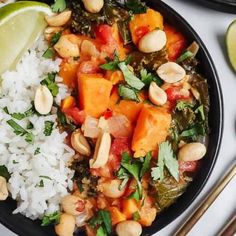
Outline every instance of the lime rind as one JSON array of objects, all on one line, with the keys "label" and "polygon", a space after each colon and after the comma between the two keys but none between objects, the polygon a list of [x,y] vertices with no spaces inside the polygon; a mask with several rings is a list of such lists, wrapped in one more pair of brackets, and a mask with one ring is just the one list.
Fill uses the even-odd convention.
[{"label": "lime rind", "polygon": [[227,30],[226,37],[226,43],[227,51],[230,63],[231,63],[233,69],[236,71],[236,20],[234,20],[229,26]]}]

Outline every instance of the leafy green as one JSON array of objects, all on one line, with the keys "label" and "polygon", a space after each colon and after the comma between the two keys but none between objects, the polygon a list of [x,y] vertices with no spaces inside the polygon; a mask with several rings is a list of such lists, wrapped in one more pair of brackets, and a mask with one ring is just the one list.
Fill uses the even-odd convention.
[{"label": "leafy green", "polygon": [[141,193],[140,188],[136,188],[136,190],[129,195],[128,198],[131,199],[135,199],[136,201],[140,201],[138,200],[142,199],[142,191]]},{"label": "leafy green", "polygon": [[52,36],[50,44],[53,46],[54,45],[58,42],[60,38],[62,33],[61,32],[57,32]]},{"label": "leafy green", "polygon": [[164,167],[166,167],[170,173],[175,179],[177,182],[179,179],[179,171],[178,162],[176,158],[175,159],[174,154],[170,144],[167,140],[166,142],[161,143],[159,146],[158,156],[158,160],[157,167],[153,167],[151,173],[153,180],[157,180],[159,179],[162,181],[164,178]]},{"label": "leafy green", "polygon": [[10,114],[7,107],[5,107],[3,108],[4,112],[10,115],[11,115],[11,117],[15,118],[13,119],[21,120],[27,117],[29,117],[36,113],[34,106],[32,106],[32,107],[28,109],[28,110],[23,113],[14,113]]},{"label": "leafy green", "polygon": [[36,155],[40,153],[40,148],[38,148],[40,147],[36,148],[35,152],[34,150],[34,155]]},{"label": "leafy green", "polygon": [[195,105],[191,103],[186,101],[180,101],[182,100],[178,101],[177,102],[175,109],[179,110],[177,111],[182,111],[187,108],[193,108],[194,106]]},{"label": "leafy green", "polygon": [[130,87],[126,85],[120,84],[118,88],[119,96],[123,99],[127,100],[131,100],[139,102],[140,101],[139,99],[136,91]]},{"label": "leafy green", "polygon": [[48,47],[50,48],[47,48],[45,52],[43,53],[42,57],[44,57],[46,59],[50,59],[54,58],[56,52],[55,51],[52,47]]},{"label": "leafy green", "polygon": [[48,73],[47,77],[39,83],[42,85],[46,85],[52,94],[54,98],[58,93],[59,89],[57,83],[55,81],[56,73],[54,72],[50,72],[52,73]]},{"label": "leafy green", "polygon": [[140,216],[138,211],[136,212],[134,212],[133,215],[133,220],[136,221],[140,220],[141,217]]},{"label": "leafy green", "polygon": [[132,42],[131,34],[129,28],[129,19],[125,20],[121,20],[117,22],[118,29],[121,36],[123,40],[124,45],[126,45]]},{"label": "leafy green", "polygon": [[42,132],[46,135],[44,136],[50,136],[52,132],[53,128],[54,122],[50,121],[45,121],[44,124],[44,132]]},{"label": "leafy green", "polygon": [[69,132],[73,132],[76,128],[77,127],[73,124],[67,119],[65,114],[61,111],[60,107],[58,107],[57,110],[57,121],[59,125],[60,126],[64,128],[65,130]]},{"label": "leafy green", "polygon": [[204,125],[201,123],[197,123],[193,125],[188,129],[184,130],[180,135],[180,137],[189,138],[190,138],[195,141],[197,140],[198,136],[203,136],[207,133],[206,132]]},{"label": "leafy green", "polygon": [[97,231],[97,235],[109,235],[112,231],[112,226],[111,217],[109,211],[103,210],[99,210],[95,216],[90,219],[89,224],[92,228],[96,228],[99,227]]},{"label": "leafy green", "polygon": [[36,186],[40,187],[44,187],[44,181],[42,180],[40,180],[39,184]]},{"label": "leafy green", "polygon": [[33,129],[34,127],[34,125],[30,122],[29,121],[26,127],[28,129]]},{"label": "leafy green", "polygon": [[203,105],[200,105],[195,111],[196,115],[197,114],[199,113],[201,117],[201,118],[204,122],[205,120],[204,108]]},{"label": "leafy green", "polygon": [[0,168],[0,176],[4,177],[7,181],[9,180],[11,176],[10,173],[9,173],[7,168],[5,167],[7,166],[1,165]]},{"label": "leafy green", "polygon": [[4,107],[3,110],[6,114],[9,114],[9,111],[7,107]]},{"label": "leafy green", "polygon": [[25,136],[25,141],[31,144],[35,143],[34,142],[34,135],[30,132],[28,132]]},{"label": "leafy green", "polygon": [[163,83],[163,81],[157,76],[152,73],[147,73],[149,72],[145,69],[142,69],[140,72],[141,79],[142,81],[145,85],[145,86],[149,86],[152,81],[153,81],[159,86],[161,86]]},{"label": "leafy green", "polygon": [[144,5],[146,4],[138,0],[126,0],[125,3],[125,7],[133,14],[137,14],[146,13],[147,9],[146,5]]},{"label": "leafy green", "polygon": [[20,163],[16,161],[14,160],[13,160],[13,164],[17,164]]},{"label": "leafy green", "polygon": [[49,215],[46,215],[43,217],[41,226],[47,226],[53,224],[58,224],[60,220],[60,212],[58,211],[55,212]]},{"label": "leafy green", "polygon": [[129,69],[125,63],[126,62],[122,62],[118,64],[118,66],[122,72],[124,76],[124,78],[127,84],[131,86],[133,88],[139,90],[141,90],[145,85],[139,78],[135,76],[133,72],[129,70]]},{"label": "leafy green", "polygon": [[55,0],[54,4],[51,6],[52,11],[56,13],[64,11],[66,8],[66,1],[64,0]]}]

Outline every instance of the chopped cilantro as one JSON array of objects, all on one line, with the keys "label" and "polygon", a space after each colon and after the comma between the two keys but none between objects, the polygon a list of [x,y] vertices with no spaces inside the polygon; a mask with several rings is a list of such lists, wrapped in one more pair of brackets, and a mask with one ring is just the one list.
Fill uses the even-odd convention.
[{"label": "chopped cilantro", "polygon": [[138,0],[126,0],[125,3],[126,8],[133,14],[137,14],[146,13],[147,9],[146,5],[144,5],[146,4]]},{"label": "chopped cilantro", "polygon": [[46,135],[44,136],[50,136],[52,132],[54,123],[51,121],[45,121],[44,124],[45,125],[44,128],[44,132],[42,132]]},{"label": "chopped cilantro", "polygon": [[3,110],[6,114],[9,114],[8,108],[6,107],[4,107]]},{"label": "chopped cilantro", "polygon": [[200,105],[195,111],[196,115],[197,114],[199,113],[201,117],[202,120],[205,121],[204,106],[202,105]]},{"label": "chopped cilantro", "polygon": [[145,85],[145,86],[149,86],[152,81],[153,81],[159,86],[161,86],[163,83],[163,81],[157,76],[151,73],[147,73],[149,72],[145,69],[142,69],[140,72],[141,79],[142,81]]},{"label": "chopped cilantro", "polygon": [[133,89],[126,85],[120,84],[118,88],[118,90],[120,97],[126,100],[131,100],[139,102],[140,101],[138,97],[137,92]]},{"label": "chopped cilantro", "polygon": [[46,215],[43,217],[41,226],[47,226],[53,224],[58,224],[60,220],[60,212],[58,211],[55,212],[49,215]]},{"label": "chopped cilantro", "polygon": [[144,162],[141,169],[140,176],[141,177],[148,171],[150,167],[150,163],[152,158],[152,153],[150,152],[149,151],[144,159]]},{"label": "chopped cilantro", "polygon": [[43,178],[47,179],[52,180],[49,176],[46,176],[42,175],[38,177]]},{"label": "chopped cilantro", "polygon": [[14,160],[13,160],[13,164],[17,164],[20,163],[16,161]]},{"label": "chopped cilantro", "polygon": [[34,127],[34,125],[30,122],[29,122],[26,127],[28,129],[33,129]]},{"label": "chopped cilantro", "polygon": [[179,171],[178,162],[176,158],[175,159],[174,154],[170,144],[167,140],[166,142],[161,143],[159,146],[158,156],[158,160],[157,167],[153,167],[151,171],[151,173],[153,180],[157,180],[159,179],[162,181],[164,178],[164,167],[166,167],[170,173],[175,179],[177,182],[179,179]]},{"label": "chopped cilantro", "polygon": [[30,132],[28,132],[25,137],[25,141],[31,144],[35,143],[34,142],[34,135]]},{"label": "chopped cilantro", "polygon": [[36,155],[40,153],[40,148],[38,148],[40,147],[36,148],[35,152],[34,150],[34,155]]},{"label": "chopped cilantro", "polygon": [[36,186],[40,187],[44,187],[44,181],[42,180],[40,180],[39,184]]},{"label": "chopped cilantro", "polygon": [[175,109],[179,111],[182,111],[187,108],[192,108],[195,106],[193,104],[189,102],[183,101],[182,102],[181,100],[177,102]]},{"label": "chopped cilantro", "polygon": [[49,73],[48,73],[47,77],[39,83],[42,85],[43,85],[47,86],[50,91],[54,97],[58,94],[59,89],[57,83],[55,81],[56,73],[55,72]]},{"label": "chopped cilantro", "polygon": [[140,220],[141,217],[140,216],[138,211],[137,211],[133,213],[133,220],[136,221]]},{"label": "chopped cilantro", "polygon": [[52,59],[55,55],[55,50],[52,48],[50,47],[47,49],[46,50],[43,54],[42,57],[46,58],[47,59]]},{"label": "chopped cilantro", "polygon": [[204,136],[206,132],[204,125],[200,123],[197,123],[195,124],[188,129],[183,131],[180,135],[181,137],[190,138],[194,140],[196,140],[198,136]]},{"label": "chopped cilantro", "polygon": [[52,46],[56,44],[59,40],[61,36],[62,33],[60,32],[58,32],[54,34],[51,39],[51,44]]},{"label": "chopped cilantro", "polygon": [[194,56],[194,54],[190,51],[186,50],[188,51],[184,51],[179,57],[176,61],[178,63],[180,63],[189,58]]}]

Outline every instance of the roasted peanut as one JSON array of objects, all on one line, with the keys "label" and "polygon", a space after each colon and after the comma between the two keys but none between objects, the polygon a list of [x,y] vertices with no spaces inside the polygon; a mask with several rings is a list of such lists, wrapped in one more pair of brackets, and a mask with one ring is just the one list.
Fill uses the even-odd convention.
[{"label": "roasted peanut", "polygon": [[142,233],[142,226],[136,221],[128,220],[126,221],[120,222],[116,227],[116,232],[118,236],[140,236]]},{"label": "roasted peanut", "polygon": [[90,160],[90,168],[99,168],[103,166],[107,163],[109,157],[109,153],[111,144],[111,137],[109,133],[107,132],[101,133],[97,140],[95,150],[93,159]]},{"label": "roasted peanut", "polygon": [[106,197],[113,198],[117,198],[121,197],[124,193],[125,192],[125,188],[124,186],[121,190],[120,188],[120,184],[121,186],[122,181],[118,179],[114,179],[112,180],[100,181],[98,185],[98,190],[102,192]]},{"label": "roasted peanut", "polygon": [[8,196],[7,182],[5,178],[1,176],[0,177],[0,201],[6,200]]},{"label": "roasted peanut", "polygon": [[159,77],[163,80],[168,83],[175,83],[181,80],[186,76],[186,72],[185,71],[181,66],[174,62],[168,62],[164,64],[163,64],[157,69],[157,73]]},{"label": "roasted peanut", "polygon": [[73,195],[68,195],[64,197],[61,202],[62,209],[67,213],[74,216],[80,215],[84,210],[85,203],[84,200],[77,196]]},{"label": "roasted peanut", "polygon": [[167,95],[165,91],[158,86],[155,82],[151,82],[150,86],[149,87],[149,95],[148,93],[150,101],[155,105],[164,105],[167,101]]},{"label": "roasted peanut", "polygon": [[72,34],[67,34],[69,35],[62,35],[59,40],[54,46],[54,48],[62,58],[77,57],[80,55],[79,47],[77,43],[77,38],[76,36]]},{"label": "roasted peanut", "polygon": [[75,228],[75,220],[74,216],[64,213],[60,215],[60,222],[55,227],[56,234],[59,236],[73,236],[73,235]]},{"label": "roasted peanut", "polygon": [[204,144],[196,142],[192,142],[194,143],[189,143],[183,146],[179,151],[178,155],[178,159],[181,161],[195,161],[199,160],[204,157],[204,156],[206,153],[206,148]]},{"label": "roasted peanut", "polygon": [[165,47],[167,40],[165,32],[161,30],[153,30],[142,37],[139,42],[138,47],[140,51],[146,53],[150,53],[159,51]]},{"label": "roasted peanut", "polygon": [[45,16],[45,19],[49,26],[55,26],[53,27],[57,26],[56,27],[65,25],[70,19],[72,12],[70,11],[65,11],[59,14],[49,16]]},{"label": "roasted peanut", "polygon": [[74,131],[71,136],[71,144],[74,149],[79,153],[82,155],[86,156],[90,156],[91,152],[91,149],[89,144],[87,140],[82,133],[80,129],[78,129]]},{"label": "roasted peanut", "polygon": [[91,13],[98,13],[102,8],[104,4],[104,0],[82,0],[83,3],[86,10]]},{"label": "roasted peanut", "polygon": [[34,103],[36,111],[43,115],[45,115],[49,113],[51,111],[53,103],[53,97],[49,89],[44,85],[40,85],[36,90],[34,101]]}]

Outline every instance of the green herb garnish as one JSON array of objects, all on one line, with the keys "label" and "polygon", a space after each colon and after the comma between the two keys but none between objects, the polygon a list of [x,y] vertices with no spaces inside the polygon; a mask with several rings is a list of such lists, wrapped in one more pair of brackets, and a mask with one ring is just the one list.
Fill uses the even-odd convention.
[{"label": "green herb garnish", "polygon": [[40,153],[40,148],[38,148],[40,147],[36,148],[35,152],[34,150],[34,155],[36,155]]},{"label": "green herb garnish", "polygon": [[140,72],[141,79],[142,81],[145,85],[145,86],[149,86],[152,81],[153,81],[159,86],[161,86],[163,83],[163,81],[157,76],[151,73],[147,73],[149,72],[145,69],[142,69]]},{"label": "green herb garnish", "polygon": [[42,57],[46,58],[47,59],[52,59],[55,55],[55,50],[53,48],[50,47],[43,53]]},{"label": "green herb garnish", "polygon": [[57,83],[55,81],[56,73],[55,72],[49,73],[48,73],[47,77],[39,83],[42,85],[43,85],[47,86],[50,91],[54,97],[58,94],[59,89]]},{"label": "green herb garnish", "polygon": [[126,0],[125,3],[125,7],[133,14],[137,14],[146,13],[147,9],[146,5],[144,5],[146,4],[138,0]]},{"label": "green herb garnish", "polygon": [[177,159],[174,156],[174,154],[170,144],[167,140],[166,142],[164,142],[159,145],[158,160],[157,167],[153,167],[151,171],[151,173],[153,180],[157,180],[159,179],[162,181],[164,178],[164,167],[166,167],[170,173],[175,179],[177,182],[179,179],[179,168]]},{"label": "green herb garnish", "polygon": [[55,212],[49,215],[46,215],[43,217],[41,226],[47,226],[53,224],[58,224],[60,220],[60,212],[58,211]]},{"label": "green herb garnish", "polygon": [[133,214],[133,220],[136,221],[140,220],[141,217],[140,216],[138,211],[134,213]]},{"label": "green herb garnish", "polygon": [[40,180],[39,184],[36,186],[40,187],[44,187],[44,181],[42,180]]},{"label": "green herb garnish", "polygon": [[35,143],[34,142],[34,135],[30,132],[28,132],[25,136],[25,141],[31,144]]},{"label": "green herb garnish", "polygon": [[53,128],[54,122],[50,121],[45,121],[44,124],[45,125],[44,128],[44,132],[42,132],[46,135],[44,136],[50,136],[52,132]]},{"label": "green herb garnish", "polygon": [[178,63],[182,62],[187,59],[194,56],[194,54],[190,51],[186,50],[188,51],[184,51],[176,61]]},{"label": "green herb garnish", "polygon": [[118,88],[119,96],[123,99],[127,100],[131,100],[139,102],[140,101],[139,99],[136,91],[130,87],[126,85],[120,84]]}]

